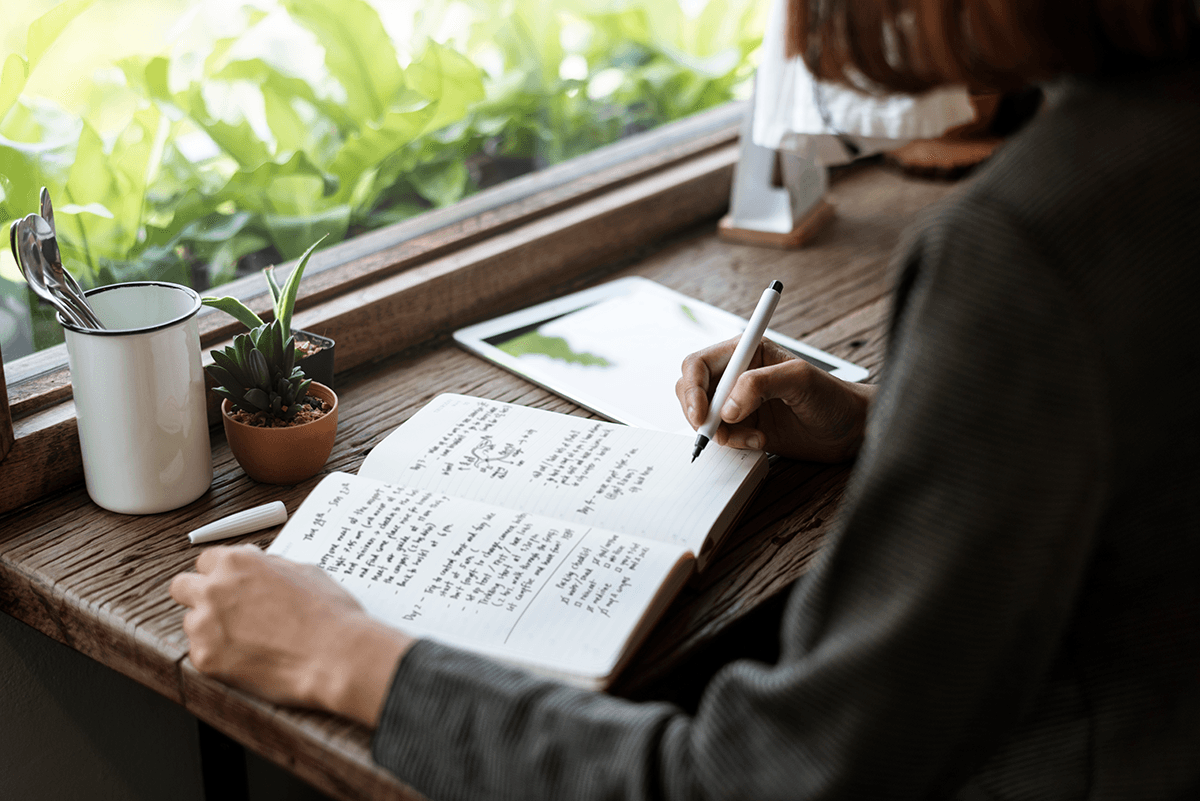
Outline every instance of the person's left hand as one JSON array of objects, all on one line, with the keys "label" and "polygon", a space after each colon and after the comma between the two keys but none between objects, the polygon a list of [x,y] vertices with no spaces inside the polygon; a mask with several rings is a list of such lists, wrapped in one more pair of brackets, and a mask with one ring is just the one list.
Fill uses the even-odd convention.
[{"label": "person's left hand", "polygon": [[251,545],[209,547],[196,561],[197,573],[182,573],[173,579],[169,592],[176,601],[191,608],[182,622],[190,643],[190,657],[199,670],[274,702],[323,709],[353,718],[370,726],[375,724],[397,662],[414,640],[368,616],[359,604],[318,566],[297,564],[265,553]]}]

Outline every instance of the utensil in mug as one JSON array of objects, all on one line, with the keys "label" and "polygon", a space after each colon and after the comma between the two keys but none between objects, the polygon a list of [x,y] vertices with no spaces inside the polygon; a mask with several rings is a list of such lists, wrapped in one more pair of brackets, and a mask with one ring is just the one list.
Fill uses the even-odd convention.
[{"label": "utensil in mug", "polygon": [[43,257],[55,282],[61,284],[66,292],[77,298],[80,309],[88,323],[95,328],[104,327],[88,304],[83,290],[71,273],[63,267],[59,248],[57,242],[52,202],[47,188],[43,186],[40,193],[40,215],[35,222],[35,230],[38,235]]},{"label": "utensil in mug", "polygon": [[68,320],[73,324],[86,329],[87,324],[70,303],[66,301],[50,289],[46,282],[45,270],[42,264],[41,253],[31,223],[27,217],[15,223],[10,231],[10,237],[16,249],[18,266],[35,295],[58,310],[60,318]]},{"label": "utensil in mug", "polygon": [[82,289],[69,272],[63,267],[56,240],[51,227],[45,219],[38,215],[32,214],[26,217],[30,224],[36,238],[40,264],[43,275],[42,282],[50,291],[71,307],[76,317],[84,323],[86,327],[100,329],[104,326],[89,305]]},{"label": "utensil in mug", "polygon": [[43,186],[40,191],[39,202],[39,207],[40,215],[49,225],[52,233],[56,238],[56,231],[53,208],[47,187]]},{"label": "utensil in mug", "polygon": [[88,291],[87,298],[106,329],[85,328],[59,315],[64,326],[87,490],[94,502],[111,511],[130,514],[147,514],[167,511],[190,503],[208,491],[213,476],[197,318],[201,299],[191,288],[164,282],[133,282],[102,287]]}]

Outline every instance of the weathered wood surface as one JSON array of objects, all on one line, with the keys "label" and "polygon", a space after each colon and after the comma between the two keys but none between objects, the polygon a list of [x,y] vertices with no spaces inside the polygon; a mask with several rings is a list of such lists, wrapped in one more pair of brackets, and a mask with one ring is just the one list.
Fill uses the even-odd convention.
[{"label": "weathered wood surface", "polygon": [[375,765],[370,755],[369,733],[363,727],[326,714],[281,708],[230,688],[200,674],[187,658],[181,665],[181,689],[186,699],[185,706],[196,715],[263,756],[298,775],[332,798],[380,801],[404,801],[423,798],[391,774]]},{"label": "weathered wood surface", "polygon": [[[414,797],[403,785],[372,766],[367,731],[329,716],[278,708],[250,698],[197,673],[186,659],[187,643],[180,627],[184,611],[170,600],[166,590],[173,575],[190,568],[199,549],[188,545],[185,532],[234,510],[280,498],[293,511],[317,479],[289,489],[255,484],[240,473],[218,428],[214,435],[215,480],[212,490],[195,503],[171,513],[144,517],[114,515],[92,505],[78,485],[0,519],[0,609],[186,706],[199,717],[340,799]],[[786,290],[771,327],[869,367],[875,381],[883,362],[883,330],[886,323],[889,255],[903,227],[923,207],[945,194],[949,186],[916,181],[873,167],[846,176],[832,188],[838,218],[806,249],[791,252],[759,249],[718,241],[714,221],[673,236],[655,252],[626,264],[611,276],[638,274],[746,316],[769,280],[782,280]],[[780,461],[773,463],[768,480],[705,574],[692,582],[664,617],[628,674],[628,688],[649,680],[708,637],[801,575],[835,516],[849,469]],[[443,336],[386,359],[339,375],[340,421],[338,440],[327,469],[356,470],[371,447],[439,392],[458,392],[584,415],[570,403],[455,348]],[[478,316],[503,311],[523,301],[501,292],[494,301],[478,294],[472,308]],[[577,275],[570,285],[583,285],[603,277],[595,268]],[[240,540],[267,545],[276,533],[269,530]]]}]

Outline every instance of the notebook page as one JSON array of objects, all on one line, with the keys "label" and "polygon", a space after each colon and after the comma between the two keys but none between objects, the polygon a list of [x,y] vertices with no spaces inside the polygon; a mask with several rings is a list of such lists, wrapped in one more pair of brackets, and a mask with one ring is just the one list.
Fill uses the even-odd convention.
[{"label": "notebook page", "polygon": [[691,463],[692,437],[641,429],[460,395],[440,395],[384,439],[368,456],[358,474],[392,483],[431,490],[577,523],[587,524],[675,543],[698,553],[710,528],[762,454],[710,445],[701,458]]},{"label": "notebook page", "polygon": [[369,613],[408,632],[500,658],[538,666],[553,673],[604,677],[610,673],[624,644],[659,587],[684,553],[678,547],[453,498],[421,489],[399,487],[343,473],[332,473],[320,482],[270,546],[269,553],[320,566],[360,601]]}]

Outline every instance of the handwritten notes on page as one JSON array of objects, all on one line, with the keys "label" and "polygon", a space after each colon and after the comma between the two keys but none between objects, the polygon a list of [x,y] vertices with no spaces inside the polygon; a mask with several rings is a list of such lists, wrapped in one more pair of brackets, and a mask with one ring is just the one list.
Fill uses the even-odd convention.
[{"label": "handwritten notes on page", "polygon": [[691,462],[692,441],[688,436],[634,428],[460,395],[440,395],[376,446],[363,464],[359,475],[515,509],[523,509],[577,524],[603,527],[674,543],[699,552],[711,528],[762,457],[762,453],[710,447],[699,461]]},{"label": "handwritten notes on page", "polygon": [[454,497],[426,488],[396,485],[334,472],[315,488],[270,547],[270,552],[297,561],[317,564],[345,586],[370,613],[409,632],[560,675],[607,676],[652,598],[685,554],[679,547]]}]

